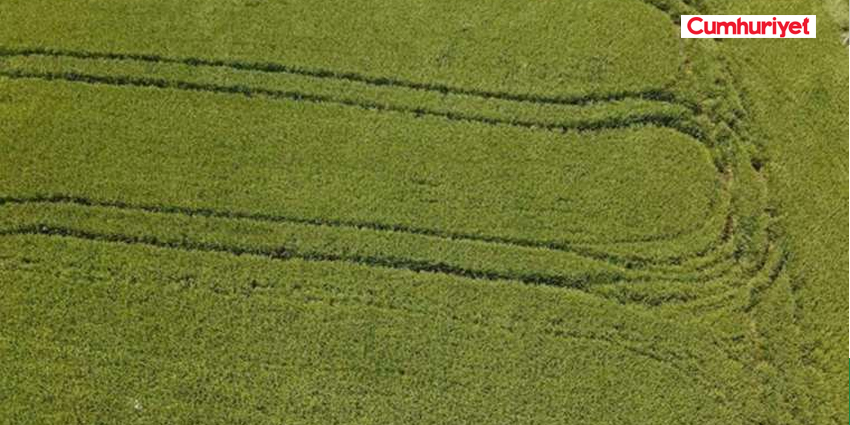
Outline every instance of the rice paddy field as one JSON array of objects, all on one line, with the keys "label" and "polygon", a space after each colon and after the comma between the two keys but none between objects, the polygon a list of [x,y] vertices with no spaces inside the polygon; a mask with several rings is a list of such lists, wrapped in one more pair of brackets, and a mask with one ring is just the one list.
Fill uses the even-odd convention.
[{"label": "rice paddy field", "polygon": [[[848,417],[848,372],[843,359],[847,280],[848,68],[846,5],[834,1],[632,0],[451,1],[447,0],[209,0],[198,2],[171,0],[4,0],[0,2],[0,424],[844,424]],[[818,14],[817,39],[680,39],[680,14]]]}]

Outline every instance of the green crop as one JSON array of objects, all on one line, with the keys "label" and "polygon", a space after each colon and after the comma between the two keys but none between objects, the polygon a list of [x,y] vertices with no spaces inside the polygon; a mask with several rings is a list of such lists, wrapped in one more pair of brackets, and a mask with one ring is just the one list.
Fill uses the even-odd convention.
[{"label": "green crop", "polygon": [[259,1],[11,1],[0,2],[0,423],[440,424],[444,423],[715,424],[835,424],[848,418],[843,353],[845,246],[847,87],[846,19],[819,19],[817,40],[681,40],[677,28],[681,14],[841,14],[836,2],[699,0],[486,2],[446,1]]}]

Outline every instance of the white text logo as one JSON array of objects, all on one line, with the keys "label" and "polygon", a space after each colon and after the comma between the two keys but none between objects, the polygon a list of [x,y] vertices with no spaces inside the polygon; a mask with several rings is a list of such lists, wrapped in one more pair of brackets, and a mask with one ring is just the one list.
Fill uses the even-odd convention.
[{"label": "white text logo", "polygon": [[816,15],[682,15],[681,24],[681,38],[816,38]]}]

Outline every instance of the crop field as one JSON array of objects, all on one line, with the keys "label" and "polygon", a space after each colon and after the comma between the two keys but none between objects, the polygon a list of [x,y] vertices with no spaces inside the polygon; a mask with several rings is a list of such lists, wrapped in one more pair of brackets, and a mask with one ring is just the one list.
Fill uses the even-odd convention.
[{"label": "crop field", "polygon": [[[846,5],[834,1],[632,0],[454,1],[442,0],[209,0],[201,2],[170,0],[4,0],[0,2],[0,424],[715,424],[719,425],[844,424],[848,417],[848,372],[843,361],[847,247],[848,67]],[[818,14],[817,39],[680,39],[680,14]]]}]

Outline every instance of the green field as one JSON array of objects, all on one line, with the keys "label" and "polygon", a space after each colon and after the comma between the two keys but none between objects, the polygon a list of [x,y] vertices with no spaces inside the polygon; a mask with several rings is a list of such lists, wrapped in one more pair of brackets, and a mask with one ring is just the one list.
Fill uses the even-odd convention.
[{"label": "green field", "polygon": [[[848,371],[843,365],[848,186],[848,66],[846,5],[837,2],[698,0],[429,1],[125,0],[7,0],[0,2],[0,424],[715,424],[719,425],[844,424],[848,417]],[[817,39],[680,39],[679,14],[818,14]]]}]

